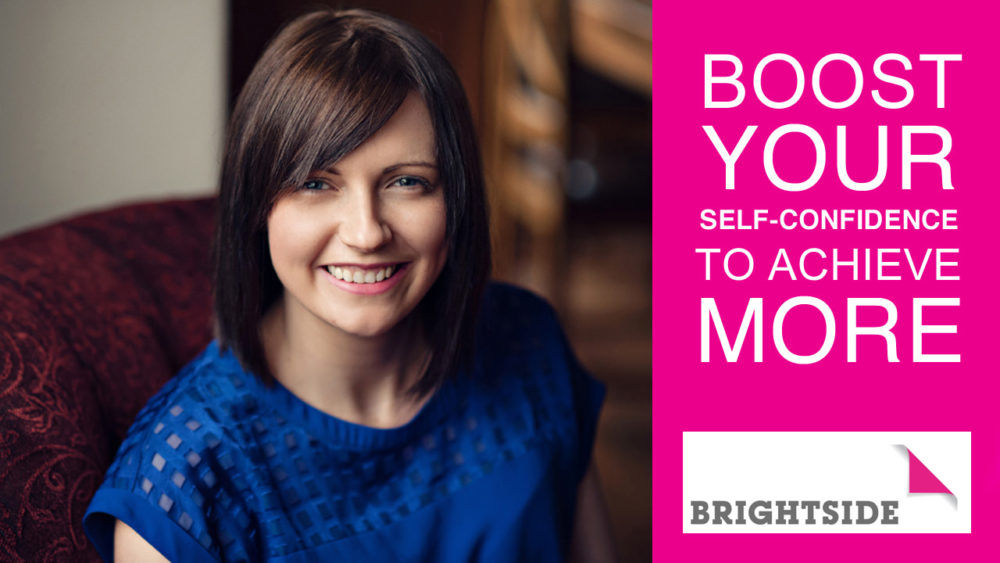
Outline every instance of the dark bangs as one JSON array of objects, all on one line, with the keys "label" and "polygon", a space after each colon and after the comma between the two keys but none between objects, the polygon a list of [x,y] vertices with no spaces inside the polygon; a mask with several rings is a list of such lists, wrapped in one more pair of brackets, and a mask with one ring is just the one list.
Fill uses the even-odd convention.
[{"label": "dark bangs", "polygon": [[283,191],[304,181],[311,171],[328,167],[358,147],[384,125],[397,110],[409,92],[417,88],[405,63],[406,58],[397,44],[371,28],[343,25],[330,25],[332,13],[320,12],[296,20],[275,37],[250,76],[236,104],[232,123],[241,127],[230,139],[238,143],[229,154],[250,156],[242,162],[244,178],[255,188],[270,194],[272,203]]},{"label": "dark bangs", "polygon": [[229,126],[222,167],[214,258],[214,306],[221,348],[232,348],[245,369],[268,381],[272,378],[259,336],[259,325],[265,311],[279,298],[283,290],[268,256],[267,217],[275,201],[288,190],[304,182],[313,170],[328,168],[362,144],[389,120],[410,92],[418,92],[426,103],[434,127],[438,167],[445,194],[449,256],[443,272],[417,310],[433,352],[430,367],[413,391],[429,392],[471,354],[473,327],[479,299],[490,270],[489,231],[479,152],[468,106],[459,80],[441,53],[417,31],[391,18],[359,10],[336,12],[322,9],[293,20],[272,41],[253,70],[236,103]]}]

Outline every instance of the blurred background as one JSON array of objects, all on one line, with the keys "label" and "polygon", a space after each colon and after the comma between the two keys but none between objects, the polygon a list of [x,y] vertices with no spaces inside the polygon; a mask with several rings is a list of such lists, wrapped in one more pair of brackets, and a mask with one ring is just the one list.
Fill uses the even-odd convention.
[{"label": "blurred background", "polygon": [[496,276],[534,289],[555,304],[581,362],[609,387],[595,452],[620,553],[624,561],[650,561],[651,549],[651,0],[366,0],[327,2],[291,0],[40,0],[2,0],[0,14],[0,236],[91,209],[139,200],[206,195],[214,191],[225,124],[232,103],[267,41],[283,22],[318,4],[375,9],[411,22],[441,47],[463,80],[480,134],[492,207]]}]

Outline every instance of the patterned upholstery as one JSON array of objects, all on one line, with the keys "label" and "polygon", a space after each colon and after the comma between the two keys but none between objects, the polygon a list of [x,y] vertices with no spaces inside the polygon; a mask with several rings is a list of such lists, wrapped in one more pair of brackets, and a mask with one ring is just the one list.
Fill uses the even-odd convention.
[{"label": "patterned upholstery", "polygon": [[203,349],[211,337],[209,262],[214,199],[195,199],[131,205],[75,218],[0,240],[0,560],[25,561],[99,560],[82,531],[81,518],[136,413],[160,386]]}]

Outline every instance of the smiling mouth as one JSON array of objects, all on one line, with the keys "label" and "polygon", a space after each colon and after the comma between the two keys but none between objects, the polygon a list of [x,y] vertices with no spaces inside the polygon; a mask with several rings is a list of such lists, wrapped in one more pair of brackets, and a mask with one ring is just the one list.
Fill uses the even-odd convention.
[{"label": "smiling mouth", "polygon": [[395,264],[384,267],[374,268],[348,267],[344,267],[329,265],[324,268],[337,279],[350,283],[362,285],[381,282],[393,276],[400,268],[403,264]]}]

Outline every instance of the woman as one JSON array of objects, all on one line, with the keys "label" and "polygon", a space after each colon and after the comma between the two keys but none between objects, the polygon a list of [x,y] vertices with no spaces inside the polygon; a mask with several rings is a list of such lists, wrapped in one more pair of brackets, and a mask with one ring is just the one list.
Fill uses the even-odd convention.
[{"label": "woman", "polygon": [[296,19],[279,33],[255,67],[234,109],[223,163],[215,253],[215,309],[219,339],[161,390],[138,416],[85,517],[85,528],[104,559],[141,560],[551,561],[564,558],[608,560],[611,546],[589,454],[603,389],[576,365],[549,306],[522,291],[487,283],[489,264],[488,224],[478,149],[461,84],[441,54],[420,34],[395,20],[363,11],[319,11]]}]

